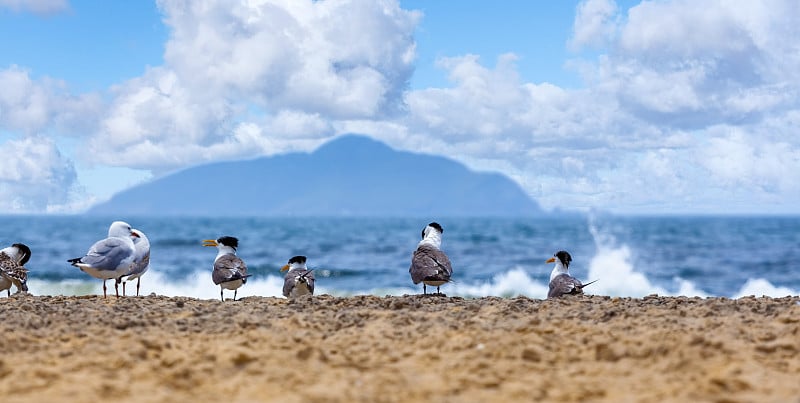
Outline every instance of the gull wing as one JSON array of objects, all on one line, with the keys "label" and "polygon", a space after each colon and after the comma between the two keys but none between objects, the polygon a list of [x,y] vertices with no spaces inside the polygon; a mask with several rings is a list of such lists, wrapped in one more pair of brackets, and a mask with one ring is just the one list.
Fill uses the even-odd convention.
[{"label": "gull wing", "polygon": [[224,255],[215,261],[212,276],[213,281],[217,286],[221,283],[242,279],[245,283],[248,276],[246,265],[242,259],[235,255],[229,254],[228,255]]},{"label": "gull wing", "polygon": [[413,283],[416,284],[424,280],[436,280],[449,281],[452,274],[452,269],[450,261],[446,254],[439,249],[429,245],[420,245],[413,254],[411,265],[409,269]]}]

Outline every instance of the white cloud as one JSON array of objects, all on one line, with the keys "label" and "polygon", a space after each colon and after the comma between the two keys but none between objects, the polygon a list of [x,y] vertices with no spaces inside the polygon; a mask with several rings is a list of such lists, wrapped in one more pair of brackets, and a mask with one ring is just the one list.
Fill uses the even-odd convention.
[{"label": "white cloud", "polygon": [[234,3],[218,0],[191,2],[164,0],[157,3],[171,32],[165,52],[166,65],[150,69],[143,76],[130,80],[114,88],[114,100],[96,135],[92,137],[87,154],[104,164],[151,169],[168,169],[205,161],[274,153],[290,148],[280,139],[319,139],[330,135],[332,122],[341,119],[371,119],[389,116],[402,110],[402,95],[412,72],[415,50],[412,34],[420,15],[399,8],[395,1],[251,1]]},{"label": "white cloud", "polygon": [[0,210],[12,213],[59,211],[64,206],[74,202],[71,196],[76,192],[76,172],[72,162],[62,155],[51,140],[40,137],[28,137],[18,140],[10,140],[0,144]]},{"label": "white cloud", "polygon": [[616,32],[616,23],[614,20],[617,14],[618,9],[616,3],[612,0],[585,0],[578,5],[576,11],[576,15],[573,26],[573,34],[570,40],[570,46],[577,51],[586,46],[595,47],[603,47],[612,39]]},{"label": "white cloud", "polygon": [[67,0],[0,0],[0,8],[6,8],[18,12],[23,11],[41,15],[50,15],[62,12],[69,9],[69,4]]},{"label": "white cloud", "polygon": [[63,82],[45,77],[37,80],[31,79],[29,71],[18,66],[13,65],[0,71],[0,129],[27,134],[39,134],[50,129],[64,127],[73,132],[83,130],[92,130],[94,119],[103,112],[101,99],[95,94],[88,94],[77,96],[71,95]]}]

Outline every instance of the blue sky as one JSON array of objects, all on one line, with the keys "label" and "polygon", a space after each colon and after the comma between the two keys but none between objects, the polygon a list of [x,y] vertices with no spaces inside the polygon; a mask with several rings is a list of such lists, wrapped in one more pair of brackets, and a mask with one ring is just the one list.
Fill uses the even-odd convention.
[{"label": "blue sky", "polygon": [[477,170],[497,170],[510,176],[546,208],[601,209],[624,213],[800,213],[800,138],[797,134],[800,57],[800,8],[792,1],[747,2],[668,0],[653,2],[599,0],[571,1],[333,1],[225,1],[221,0],[109,2],[56,0],[0,0],[0,107],[0,208],[9,213],[76,212],[133,184],[199,163],[309,150],[341,133],[364,133],[400,149],[447,155]]}]

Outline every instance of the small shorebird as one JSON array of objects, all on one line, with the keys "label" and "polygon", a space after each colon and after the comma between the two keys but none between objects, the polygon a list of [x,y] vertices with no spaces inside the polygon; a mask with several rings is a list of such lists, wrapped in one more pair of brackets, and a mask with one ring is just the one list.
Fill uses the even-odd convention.
[{"label": "small shorebird", "polygon": [[315,278],[312,270],[306,268],[306,256],[294,256],[281,268],[281,272],[286,271],[283,288],[283,295],[288,298],[293,298],[305,295],[313,295],[315,286]]},{"label": "small shorebird", "polygon": [[135,248],[132,238],[137,237],[128,223],[121,221],[115,221],[110,225],[107,238],[96,242],[91,246],[85,256],[67,260],[72,264],[93,277],[103,280],[104,299],[107,295],[106,280],[115,279],[115,286],[116,296],[119,297],[118,288],[121,278],[129,273],[134,263],[135,253]]},{"label": "small shorebird", "polygon": [[28,292],[27,281],[27,270],[24,266],[28,261],[31,255],[31,250],[27,245],[20,243],[16,243],[11,246],[0,250],[0,291],[6,290],[9,297],[12,283],[17,288],[17,292]]},{"label": "small shorebird", "polygon": [[132,269],[123,282],[123,297],[126,293],[125,286],[127,281],[137,280],[136,289],[136,295],[139,296],[140,284],[140,277],[149,270],[150,256],[150,245],[149,240],[143,232],[137,229],[132,229],[132,232],[137,235],[132,238],[135,249],[135,255]]},{"label": "small shorebird", "polygon": [[223,289],[234,290],[234,300],[235,302],[237,293],[239,287],[246,283],[248,277],[246,265],[242,259],[235,255],[238,247],[238,239],[230,236],[223,236],[215,240],[212,239],[203,241],[203,246],[218,247],[218,253],[214,261],[212,276],[213,282],[220,287],[220,298],[224,302]]},{"label": "small shorebird", "polygon": [[555,266],[550,275],[549,290],[547,298],[553,298],[571,294],[583,294],[583,288],[593,283],[597,280],[584,284],[570,275],[568,270],[572,259],[570,254],[565,251],[558,251],[554,256],[546,261],[546,263],[555,263]]},{"label": "small shorebird", "polygon": [[437,287],[437,295],[442,295],[438,288],[443,284],[449,282],[452,274],[451,262],[445,253],[440,249],[441,245],[443,229],[439,223],[431,222],[422,231],[422,238],[413,254],[411,264],[409,271],[414,284],[423,283],[423,294],[427,294],[426,287],[428,285]]}]

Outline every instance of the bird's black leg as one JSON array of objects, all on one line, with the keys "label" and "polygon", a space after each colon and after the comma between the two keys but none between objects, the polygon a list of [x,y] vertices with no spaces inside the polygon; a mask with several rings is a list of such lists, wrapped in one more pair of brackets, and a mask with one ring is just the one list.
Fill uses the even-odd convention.
[{"label": "bird's black leg", "polygon": [[118,291],[119,285],[121,278],[115,281],[115,289],[116,297],[119,298],[119,294]]},{"label": "bird's black leg", "polygon": [[137,278],[137,289],[136,294],[138,298],[139,295],[140,281],[141,277]]},{"label": "bird's black leg", "polygon": [[440,288],[441,287],[437,286],[437,294],[440,295],[441,295]]},{"label": "bird's black leg", "polygon": [[108,297],[107,296],[107,293],[106,280],[104,280],[103,284],[104,298]]},{"label": "bird's black leg", "polygon": [[123,296],[126,296],[126,282],[124,282],[122,283],[123,287]]},{"label": "bird's black leg", "polygon": [[423,283],[423,295],[427,295],[426,290],[426,285],[427,284]]},{"label": "bird's black leg", "polygon": [[234,296],[233,300],[236,301],[236,298],[238,290],[234,290]]},{"label": "bird's black leg", "polygon": [[220,291],[221,301],[223,301],[224,303],[223,291],[222,287]]}]

